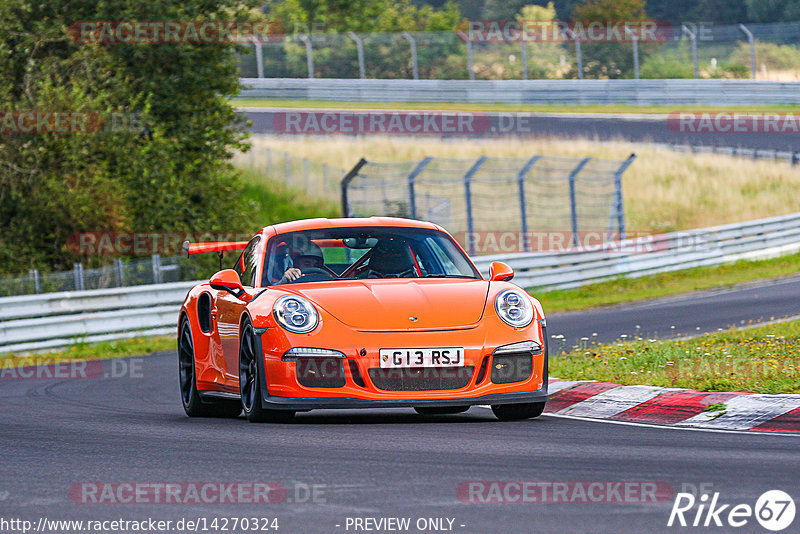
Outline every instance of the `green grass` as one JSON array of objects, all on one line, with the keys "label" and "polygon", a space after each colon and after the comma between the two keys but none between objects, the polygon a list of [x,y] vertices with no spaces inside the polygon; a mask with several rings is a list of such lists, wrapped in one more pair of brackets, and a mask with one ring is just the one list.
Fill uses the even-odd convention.
[{"label": "green grass", "polygon": [[78,342],[68,347],[48,352],[34,353],[9,353],[0,355],[0,369],[7,369],[12,367],[32,365],[48,365],[62,362],[116,358],[134,356],[176,349],[176,336],[160,336],[158,337],[138,337],[93,343]]},{"label": "green grass", "polygon": [[[467,111],[565,113],[623,113],[646,114],[670,114],[682,109],[676,106],[643,106],[616,104],[606,105],[536,105],[493,103],[415,102],[360,102],[305,100],[286,100],[258,98],[237,98],[232,101],[238,107],[249,107],[322,108],[359,109],[442,110]],[[693,111],[714,112],[789,113],[799,110],[799,105],[781,105],[723,106],[688,106]]]},{"label": "green grass", "polygon": [[727,331],[695,338],[664,341],[641,339],[633,342],[601,345],[586,341],[583,346],[568,354],[550,359],[550,371],[553,376],[571,380],[595,380],[626,384],[641,384],[665,387],[676,387],[707,391],[739,391],[771,394],[784,393],[800,393],[800,321],[791,321],[754,328]]},{"label": "green grass", "polygon": [[635,278],[623,278],[588,285],[573,289],[541,292],[532,287],[528,291],[540,300],[546,313],[576,311],[680,294],[700,290],[731,287],[741,283],[796,274],[800,273],[800,253],[777,258],[755,261],[742,261],[716,266],[692,268],[678,271]]},{"label": "green grass", "polygon": [[337,203],[328,199],[311,197],[298,190],[287,188],[283,183],[269,178],[252,169],[241,169],[244,185],[242,201],[248,204],[248,212],[255,223],[253,231],[266,225],[295,220],[319,217],[340,217],[340,209]]}]

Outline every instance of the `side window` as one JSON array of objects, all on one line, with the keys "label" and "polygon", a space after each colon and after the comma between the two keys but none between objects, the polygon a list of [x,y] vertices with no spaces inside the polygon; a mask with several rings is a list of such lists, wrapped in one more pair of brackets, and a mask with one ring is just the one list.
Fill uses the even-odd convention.
[{"label": "side window", "polygon": [[237,260],[236,264],[233,268],[239,275],[243,285],[251,287],[255,285],[255,278],[257,259],[257,249],[262,237],[258,234],[250,242]]}]

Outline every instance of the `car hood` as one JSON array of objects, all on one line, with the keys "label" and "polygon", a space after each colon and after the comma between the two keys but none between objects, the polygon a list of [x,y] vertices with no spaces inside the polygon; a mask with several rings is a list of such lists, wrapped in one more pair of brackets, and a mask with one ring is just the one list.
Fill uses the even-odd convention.
[{"label": "car hood", "polygon": [[473,325],[482,318],[488,291],[489,283],[483,280],[453,279],[372,279],[330,283],[317,283],[299,284],[291,288],[294,292],[304,296],[347,325],[355,329],[383,331],[392,330],[413,330],[458,328]]}]

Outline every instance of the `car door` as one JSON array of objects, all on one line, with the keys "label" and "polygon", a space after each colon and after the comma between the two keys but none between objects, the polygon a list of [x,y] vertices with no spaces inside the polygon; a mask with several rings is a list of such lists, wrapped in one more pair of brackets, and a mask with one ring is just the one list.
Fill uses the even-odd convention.
[{"label": "car door", "polygon": [[[229,380],[238,379],[239,333],[240,319],[246,304],[226,291],[219,291],[216,299],[218,331],[226,365],[226,376]],[[258,234],[250,241],[237,260],[233,269],[237,272],[246,291],[251,289],[255,286],[257,269],[261,255],[262,236]]]}]

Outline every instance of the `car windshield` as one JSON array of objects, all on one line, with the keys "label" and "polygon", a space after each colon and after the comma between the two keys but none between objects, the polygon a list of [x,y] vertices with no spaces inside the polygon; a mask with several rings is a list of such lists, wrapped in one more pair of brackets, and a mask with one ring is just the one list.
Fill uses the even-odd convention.
[{"label": "car windshield", "polygon": [[429,229],[386,227],[356,227],[309,230],[281,234],[270,239],[266,255],[263,285],[277,285],[289,283],[357,279],[407,278],[482,278],[467,257],[448,235],[441,231]]}]

